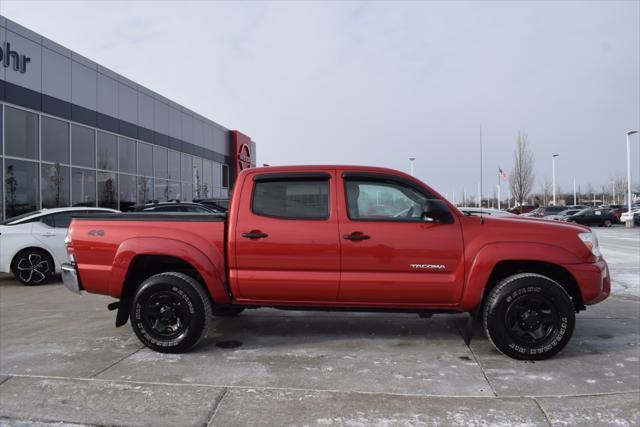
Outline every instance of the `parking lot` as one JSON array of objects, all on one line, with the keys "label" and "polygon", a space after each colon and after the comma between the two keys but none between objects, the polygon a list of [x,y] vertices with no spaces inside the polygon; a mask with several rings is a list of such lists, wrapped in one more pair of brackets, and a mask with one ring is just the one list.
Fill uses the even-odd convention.
[{"label": "parking lot", "polygon": [[640,229],[596,229],[613,278],[613,297],[579,314],[573,338],[565,350],[551,360],[532,363],[512,360],[496,352],[478,327],[470,347],[461,340],[466,315],[438,315],[426,320],[415,315],[387,314],[288,312],[268,309],[250,310],[235,318],[216,319],[206,341],[188,355],[163,355],[143,348],[129,327],[114,328],[114,313],[105,310],[111,299],[93,295],[75,296],[57,283],[34,287],[21,286],[9,276],[0,277],[0,425],[61,423],[101,425],[375,425],[640,425]]}]

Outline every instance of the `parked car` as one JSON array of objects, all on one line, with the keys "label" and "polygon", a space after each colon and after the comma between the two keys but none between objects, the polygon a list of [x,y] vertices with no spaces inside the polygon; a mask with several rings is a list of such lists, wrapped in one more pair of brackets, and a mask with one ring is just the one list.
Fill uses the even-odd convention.
[{"label": "parked car", "polygon": [[[343,166],[257,167],[243,170],[236,179],[229,215],[142,215],[138,213],[73,218],[66,247],[73,262],[63,265],[64,284],[77,294],[84,290],[117,298],[116,326],[122,326],[130,317],[133,330],[144,345],[158,352],[179,353],[192,349],[207,332],[212,315],[236,315],[246,308],[272,307],[291,309],[398,311],[419,313],[466,312],[481,320],[485,332],[498,350],[516,359],[546,359],[561,350],[571,338],[575,323],[575,313],[607,298],[610,292],[610,276],[594,233],[572,224],[501,217],[466,215],[425,184],[408,174],[383,168]],[[474,323],[469,322],[464,335],[468,343]]]},{"label": "parked car", "polygon": [[538,208],[538,206],[534,205],[523,205],[521,206],[516,206],[512,208],[507,209],[507,212],[512,213],[518,215],[528,213]]},{"label": "parked car", "polygon": [[627,212],[622,213],[620,218],[620,222],[625,223],[630,219],[632,218],[635,225],[640,225],[640,208],[638,209],[632,209],[631,214]]},{"label": "parked car", "polygon": [[64,240],[67,234],[67,230],[73,214],[116,213],[120,211],[104,208],[66,207],[64,208],[44,209],[16,216],[0,223],[0,272],[11,273],[22,283],[26,285],[34,285],[45,283],[56,272],[60,272],[61,263],[68,261]]},{"label": "parked car", "polygon": [[556,214],[550,215],[543,217],[543,219],[548,220],[564,220],[562,219],[568,216],[573,215],[581,211],[583,209],[566,209]]},{"label": "parked car", "polygon": [[501,210],[489,208],[482,208],[482,209],[475,207],[458,207],[459,210],[469,215],[480,215],[480,214],[489,216],[500,217],[516,217],[518,216],[505,210]]},{"label": "parked car", "polygon": [[193,201],[212,208],[222,213],[226,213],[229,208],[230,199],[221,199],[211,198],[209,199],[198,199]]},{"label": "parked car", "polygon": [[554,215],[562,211],[568,209],[563,206],[542,206],[528,213],[524,214],[524,216],[531,217],[542,218],[550,215]]},{"label": "parked car", "polygon": [[614,223],[618,221],[614,213],[610,209],[600,208],[595,209],[593,208],[586,208],[573,215],[566,216],[562,219],[568,222],[572,222],[584,225],[593,226],[595,225],[609,227]]},{"label": "parked car", "polygon": [[148,204],[134,207],[132,211],[139,212],[145,212],[149,213],[154,212],[171,212],[176,213],[180,212],[187,213],[208,213],[206,214],[223,213],[218,210],[212,208],[198,203],[184,202],[161,202],[159,203]]}]

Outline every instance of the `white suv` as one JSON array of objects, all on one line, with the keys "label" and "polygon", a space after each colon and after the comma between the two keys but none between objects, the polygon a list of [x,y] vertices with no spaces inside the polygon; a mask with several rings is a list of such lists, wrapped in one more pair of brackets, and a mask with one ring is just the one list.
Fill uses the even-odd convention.
[{"label": "white suv", "polygon": [[62,208],[44,209],[17,216],[0,223],[0,272],[11,273],[21,282],[26,285],[34,285],[44,283],[55,273],[60,271],[60,267],[63,262],[67,262],[67,255],[64,242],[71,219],[72,214],[111,213],[118,213],[119,211],[105,208],[83,207],[68,207]]}]

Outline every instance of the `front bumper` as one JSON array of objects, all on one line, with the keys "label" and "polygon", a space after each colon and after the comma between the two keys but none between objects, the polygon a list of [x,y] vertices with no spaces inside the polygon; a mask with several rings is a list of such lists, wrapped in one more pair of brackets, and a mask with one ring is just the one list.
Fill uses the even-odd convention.
[{"label": "front bumper", "polygon": [[611,279],[607,263],[602,257],[595,263],[567,265],[565,266],[573,276],[575,278],[582,295],[584,305],[592,305],[601,302],[609,296],[611,291]]},{"label": "front bumper", "polygon": [[62,279],[65,287],[71,291],[80,295],[80,291],[84,289],[83,288],[80,282],[75,264],[71,263],[63,263],[61,266],[62,275]]}]

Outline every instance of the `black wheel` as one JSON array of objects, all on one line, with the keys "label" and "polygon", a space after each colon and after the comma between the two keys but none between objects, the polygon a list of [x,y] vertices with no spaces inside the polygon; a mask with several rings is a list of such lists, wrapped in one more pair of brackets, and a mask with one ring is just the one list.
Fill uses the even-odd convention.
[{"label": "black wheel", "polygon": [[612,221],[610,220],[605,220],[604,222],[604,226],[607,227],[611,227],[612,225]]},{"label": "black wheel", "polygon": [[132,304],[132,308],[130,316],[133,329],[142,343],[153,350],[164,353],[181,353],[189,351],[206,335],[212,314],[209,297],[201,284],[191,277],[181,273],[169,272],[155,275],[145,280],[136,292]]},{"label": "black wheel", "polygon": [[52,257],[46,251],[35,248],[24,250],[16,255],[12,263],[12,271],[17,280],[26,285],[31,286],[45,283],[50,279],[54,272],[55,267]]},{"label": "black wheel", "polygon": [[242,306],[228,305],[217,305],[219,306],[214,305],[212,308],[212,312],[213,316],[220,317],[234,317],[238,315],[246,309]]},{"label": "black wheel", "polygon": [[530,273],[523,273],[506,278],[491,291],[484,307],[483,326],[490,341],[502,353],[515,359],[532,360],[540,360],[548,358],[561,351],[570,339],[575,325],[575,308],[569,295],[559,284],[542,275]]}]

